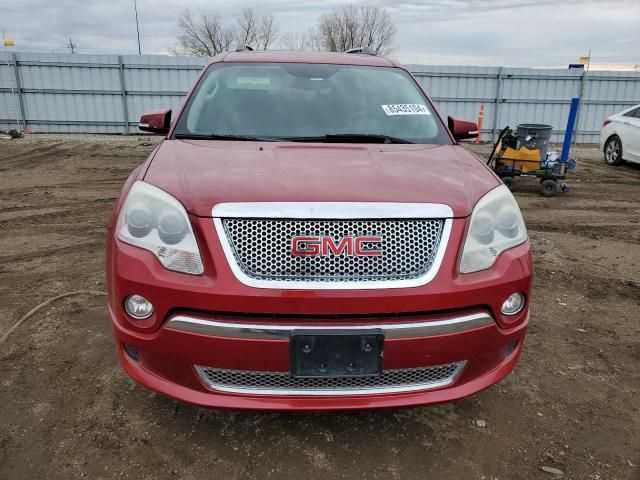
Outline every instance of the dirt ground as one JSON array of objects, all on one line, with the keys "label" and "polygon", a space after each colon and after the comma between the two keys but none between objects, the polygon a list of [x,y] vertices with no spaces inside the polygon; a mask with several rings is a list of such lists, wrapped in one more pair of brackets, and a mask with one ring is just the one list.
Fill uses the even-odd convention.
[{"label": "dirt ground", "polygon": [[[554,467],[572,479],[640,479],[640,167],[625,165],[616,168],[605,165],[597,148],[578,148],[579,169],[570,181],[571,193],[552,198],[541,198],[533,183],[520,185],[516,195],[524,213],[534,251],[535,277],[532,324],[518,369],[503,383],[457,403],[400,410],[302,414],[203,410],[162,398],[133,383],[121,369],[114,352],[104,296],[75,296],[55,302],[27,320],[0,348],[0,479],[130,478],[135,479],[269,478],[450,479],[533,479],[556,478],[541,468]],[[103,231],[113,203],[128,173],[146,157],[158,140],[146,137],[34,135],[20,140],[0,140],[0,337],[22,316],[40,302],[61,293],[81,289],[103,290]],[[476,149],[485,155],[487,146]]]}]

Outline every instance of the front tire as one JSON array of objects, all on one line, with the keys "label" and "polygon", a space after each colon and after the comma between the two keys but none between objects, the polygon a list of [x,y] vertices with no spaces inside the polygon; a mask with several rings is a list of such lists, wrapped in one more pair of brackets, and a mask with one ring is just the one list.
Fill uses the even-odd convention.
[{"label": "front tire", "polygon": [[605,146],[603,151],[604,155],[604,159],[607,164],[612,166],[616,166],[620,164],[622,160],[622,152],[623,154],[621,139],[617,136],[612,136],[606,141]]},{"label": "front tire", "polygon": [[504,176],[506,177],[502,177],[502,182],[507,186],[510,191],[514,191],[515,187],[515,181],[514,177],[508,176]]},{"label": "front tire", "polygon": [[544,197],[550,197],[555,196],[558,192],[558,184],[556,180],[552,179],[545,179],[541,181],[540,187],[540,191]]}]

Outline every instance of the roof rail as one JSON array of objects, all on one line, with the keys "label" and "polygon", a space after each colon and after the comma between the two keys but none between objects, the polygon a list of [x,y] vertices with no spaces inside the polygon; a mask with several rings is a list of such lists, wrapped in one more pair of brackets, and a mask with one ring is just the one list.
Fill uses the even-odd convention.
[{"label": "roof rail", "polygon": [[362,47],[358,47],[347,50],[346,51],[345,53],[350,54],[363,54],[368,55],[377,56],[376,52],[369,46],[360,46]]},{"label": "roof rail", "polygon": [[240,44],[236,47],[235,52],[248,51],[254,51],[254,47],[253,49],[250,45],[244,44]]}]

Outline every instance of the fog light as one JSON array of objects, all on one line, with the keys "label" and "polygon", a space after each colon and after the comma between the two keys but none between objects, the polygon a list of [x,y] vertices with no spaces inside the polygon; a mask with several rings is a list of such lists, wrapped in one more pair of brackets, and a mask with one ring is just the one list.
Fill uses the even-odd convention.
[{"label": "fog light", "polygon": [[521,311],[525,303],[525,299],[523,294],[518,292],[510,295],[503,303],[501,308],[501,312],[505,315],[514,315]]},{"label": "fog light", "polygon": [[154,310],[153,305],[148,300],[143,297],[139,295],[132,295],[127,297],[125,301],[125,309],[128,314],[135,319],[141,320],[149,317],[153,314]]}]

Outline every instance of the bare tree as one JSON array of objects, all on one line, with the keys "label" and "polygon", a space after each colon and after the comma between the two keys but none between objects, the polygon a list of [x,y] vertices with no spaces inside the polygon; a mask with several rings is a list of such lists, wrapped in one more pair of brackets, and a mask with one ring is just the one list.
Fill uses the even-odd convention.
[{"label": "bare tree", "polygon": [[[289,49],[298,51],[323,50],[340,52],[357,47],[369,47],[378,54],[386,54],[391,51],[396,29],[387,12],[379,7],[350,5],[336,9],[320,18],[318,29],[305,33],[288,33],[283,35],[279,43]],[[245,8],[233,26],[224,23],[218,15],[213,14],[194,17],[189,11],[185,11],[178,17],[178,25],[181,31],[178,37],[178,45],[172,53],[201,56],[212,56],[230,49],[234,43],[252,46],[257,49],[268,50],[277,40],[279,27],[273,15],[261,15],[251,8]]]},{"label": "bare tree", "polygon": [[279,27],[276,21],[272,15],[266,15],[261,17],[259,24],[257,41],[256,45],[259,49],[266,50],[276,41]]},{"label": "bare tree", "polygon": [[242,10],[242,14],[237,21],[237,26],[236,35],[238,43],[245,45],[255,45],[257,40],[258,32],[258,21],[254,10],[250,8],[246,8]]},{"label": "bare tree", "polygon": [[260,15],[250,8],[244,8],[235,25],[228,25],[218,16],[214,14],[195,17],[188,11],[184,11],[177,20],[181,32],[178,37],[178,45],[172,53],[201,56],[212,56],[228,50],[236,44],[249,45],[255,48],[266,50],[273,44],[276,38],[278,29],[277,23],[272,15]]},{"label": "bare tree", "polygon": [[310,31],[308,32],[288,32],[281,37],[280,43],[283,48],[293,51],[313,51],[322,50],[318,40],[319,37],[316,31]]},{"label": "bare tree", "polygon": [[181,31],[178,37],[178,47],[174,49],[174,53],[199,56],[214,56],[222,52],[229,50],[236,38],[236,32],[231,28],[225,26],[220,18],[216,15],[203,15],[195,19],[189,11],[185,11],[178,17],[178,25]]},{"label": "bare tree", "polygon": [[352,48],[364,46],[369,47],[378,54],[386,54],[391,51],[396,29],[387,12],[375,6],[360,6],[350,5],[335,9],[321,17],[318,32],[318,40],[324,50],[342,52]]},{"label": "bare tree", "polygon": [[258,14],[251,8],[244,8],[237,22],[237,30],[236,34],[238,43],[244,45],[249,45],[257,49],[266,50],[272,45],[276,38],[278,27],[273,15],[262,15]]}]

